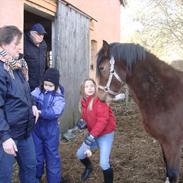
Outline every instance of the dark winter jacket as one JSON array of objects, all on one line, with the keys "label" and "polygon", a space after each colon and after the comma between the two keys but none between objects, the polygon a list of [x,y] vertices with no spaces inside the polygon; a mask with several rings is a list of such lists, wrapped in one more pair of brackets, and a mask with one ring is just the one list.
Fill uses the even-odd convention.
[{"label": "dark winter jacket", "polygon": [[28,137],[34,125],[34,119],[35,121],[32,111],[32,97],[30,93],[30,90],[28,82],[25,79],[21,71],[19,70],[14,70],[13,73],[15,78],[12,78],[8,72],[4,69],[4,62],[0,62],[0,144],[6,140],[10,138],[17,139],[24,138]]},{"label": "dark winter jacket", "polygon": [[26,33],[24,39],[24,58],[26,61],[28,65],[29,73],[29,82],[31,90],[31,91],[33,90],[40,85],[44,73],[46,68],[46,58],[47,46],[45,41],[44,40],[40,43],[39,47],[36,46],[30,37],[30,33]]},{"label": "dark winter jacket", "polygon": [[113,113],[111,108],[105,103],[101,101],[100,100],[98,97],[94,99],[92,107],[91,111],[90,109],[89,111],[88,106],[92,97],[87,97],[86,99],[82,99],[81,103],[82,107],[82,118],[86,121],[87,125],[87,130],[88,128],[89,133],[95,137],[97,137],[110,133],[115,130],[116,126],[116,120]]}]

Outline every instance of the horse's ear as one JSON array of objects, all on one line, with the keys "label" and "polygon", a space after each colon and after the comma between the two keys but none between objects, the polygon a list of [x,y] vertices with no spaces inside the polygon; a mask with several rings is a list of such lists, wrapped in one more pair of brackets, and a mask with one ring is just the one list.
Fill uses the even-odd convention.
[{"label": "horse's ear", "polygon": [[102,49],[103,49],[105,57],[106,56],[108,56],[109,49],[109,45],[104,39],[103,41],[103,45]]}]

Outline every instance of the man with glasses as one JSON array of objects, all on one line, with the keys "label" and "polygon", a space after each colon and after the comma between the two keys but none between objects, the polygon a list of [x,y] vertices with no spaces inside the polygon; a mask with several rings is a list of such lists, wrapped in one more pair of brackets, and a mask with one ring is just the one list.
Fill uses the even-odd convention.
[{"label": "man with glasses", "polygon": [[46,68],[46,61],[47,45],[45,41],[44,40],[44,36],[46,33],[45,28],[39,23],[37,23],[33,25],[31,29],[28,33],[25,33],[24,42],[24,57],[28,65],[29,73],[29,84],[32,92],[35,88],[39,86]]}]

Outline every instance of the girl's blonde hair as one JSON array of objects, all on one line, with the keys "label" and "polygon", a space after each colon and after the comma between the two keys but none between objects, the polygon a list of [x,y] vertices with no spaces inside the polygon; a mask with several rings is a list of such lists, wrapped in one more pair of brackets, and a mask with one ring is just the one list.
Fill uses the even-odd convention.
[{"label": "girl's blonde hair", "polygon": [[88,110],[90,110],[91,112],[92,108],[93,102],[97,95],[97,87],[96,83],[93,79],[89,78],[85,79],[81,85],[80,90],[80,97],[81,95],[80,99],[80,103],[78,104],[80,104],[79,109],[81,113],[81,102],[82,98],[86,99],[85,89],[85,85],[87,81],[92,81],[95,87],[95,93],[91,100],[90,101],[89,105],[88,106]]}]

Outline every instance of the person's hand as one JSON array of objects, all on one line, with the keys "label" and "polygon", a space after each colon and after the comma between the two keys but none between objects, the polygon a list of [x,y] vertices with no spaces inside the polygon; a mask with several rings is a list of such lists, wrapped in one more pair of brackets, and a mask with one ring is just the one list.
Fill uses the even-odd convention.
[{"label": "person's hand", "polygon": [[87,149],[84,154],[88,157],[88,158],[92,156],[92,153],[90,149]]},{"label": "person's hand", "polygon": [[90,134],[89,134],[85,137],[84,142],[85,144],[89,146],[90,146],[95,142],[95,138]]},{"label": "person's hand", "polygon": [[92,152],[91,151],[90,146],[89,146],[84,143],[83,144],[84,149],[84,153],[87,157],[91,157],[92,156]]},{"label": "person's hand", "polygon": [[77,127],[81,130],[85,129],[86,127],[86,123],[83,119],[79,119],[76,124]]},{"label": "person's hand", "polygon": [[38,119],[41,112],[41,111],[37,109],[37,106],[33,105],[32,108],[33,114],[35,117],[35,123],[36,123]]},{"label": "person's hand", "polygon": [[11,155],[16,156],[16,152],[18,152],[17,146],[16,145],[13,139],[11,138],[8,139],[2,143],[3,148],[6,153]]}]

